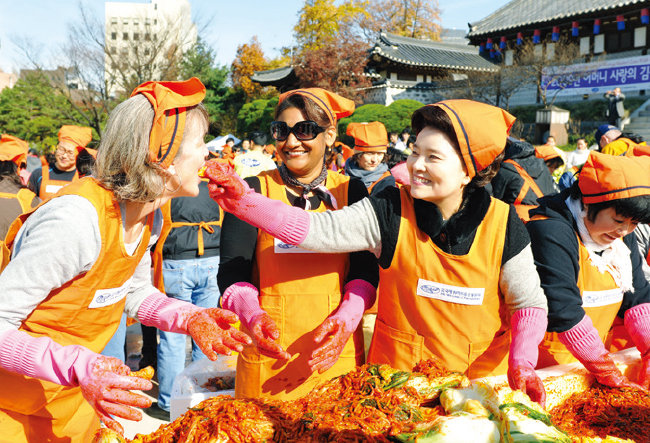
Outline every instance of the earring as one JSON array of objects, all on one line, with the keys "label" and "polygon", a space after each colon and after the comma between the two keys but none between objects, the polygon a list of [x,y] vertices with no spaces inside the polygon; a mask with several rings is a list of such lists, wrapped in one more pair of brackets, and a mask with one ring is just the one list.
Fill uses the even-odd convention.
[{"label": "earring", "polygon": [[178,177],[179,184],[178,185],[176,189],[172,190],[168,188],[167,187],[167,178],[165,178],[164,186],[167,191],[171,193],[174,193],[178,191],[182,185],[182,180],[178,174],[177,173],[173,173],[175,174],[171,177],[175,176]]}]

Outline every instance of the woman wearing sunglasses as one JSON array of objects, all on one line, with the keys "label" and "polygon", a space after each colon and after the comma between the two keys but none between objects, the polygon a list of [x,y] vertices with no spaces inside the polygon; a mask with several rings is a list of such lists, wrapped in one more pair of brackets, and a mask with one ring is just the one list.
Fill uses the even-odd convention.
[{"label": "woman wearing sunglasses", "polygon": [[[374,301],[378,277],[376,260],[370,253],[336,254],[314,253],[281,241],[227,213],[222,228],[221,259],[217,281],[223,294],[222,306],[238,314],[243,325],[255,341],[255,346],[247,346],[238,358],[236,377],[236,396],[276,398],[287,400],[297,398],[309,392],[316,384],[347,372],[363,362],[363,341],[358,319],[347,318],[343,307],[349,305],[371,306]],[[325,169],[325,150],[335,142],[337,120],[354,112],[354,102],[319,88],[293,90],[281,95],[271,130],[282,165],[276,171],[267,171],[245,180],[255,192],[273,199],[280,206],[303,208],[314,213],[338,209],[366,197],[367,193],[363,183]],[[338,360],[329,358],[331,353],[342,356]]]},{"label": "woman wearing sunglasses", "polygon": [[151,381],[130,375],[129,369],[120,359],[99,355],[118,327],[123,312],[147,325],[168,331],[190,335],[213,361],[218,354],[238,350],[251,339],[230,325],[238,319],[230,312],[215,308],[200,308],[186,302],[169,298],[152,287],[149,250],[160,234],[162,223],[161,205],[175,197],[198,195],[200,179],[198,173],[208,153],[204,140],[208,125],[208,114],[201,104],[206,90],[197,78],[182,82],[148,82],[138,86],[129,99],[120,104],[111,112],[101,141],[94,177],[86,177],[69,184],[33,211],[22,215],[11,226],[2,250],[4,269],[0,275],[0,423],[2,442],[89,442],[99,427],[100,418],[111,429],[123,432],[115,417],[139,421],[142,413],[132,407],[149,407],[151,400],[130,390],[152,390]]},{"label": "woman wearing sunglasses", "polygon": [[395,180],[388,168],[386,161],[386,153],[388,146],[388,138],[386,129],[383,123],[377,121],[368,123],[351,122],[346,129],[346,133],[354,138],[355,142],[353,156],[345,163],[345,171],[347,175],[360,179],[366,186],[370,195],[374,195],[387,187],[395,186]]},{"label": "woman wearing sunglasses", "polygon": [[[509,131],[515,118],[499,108],[467,100],[449,100],[422,107],[412,115],[412,126],[418,138],[407,161],[411,186],[392,188],[341,210],[318,214],[278,205],[247,190],[245,184],[234,174],[210,184],[211,193],[221,206],[283,240],[307,249],[324,252],[372,251],[379,260],[381,285],[378,300],[378,314],[368,359],[372,363],[386,363],[401,369],[410,369],[421,359],[437,357],[450,369],[467,373],[470,378],[507,373],[511,387],[525,390],[534,400],[544,403],[545,390],[534,369],[537,363],[538,346],[544,335],[547,322],[547,307],[533,259],[528,235],[514,208],[491,197],[484,187],[498,171]],[[352,318],[362,317],[363,305],[340,306]]]}]

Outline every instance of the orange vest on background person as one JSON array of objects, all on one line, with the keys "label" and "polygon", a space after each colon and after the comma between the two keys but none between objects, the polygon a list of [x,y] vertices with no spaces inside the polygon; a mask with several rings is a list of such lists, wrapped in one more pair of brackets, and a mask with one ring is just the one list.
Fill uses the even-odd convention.
[{"label": "orange vest on background person", "polygon": [[410,370],[421,360],[437,356],[449,370],[466,373],[470,379],[507,373],[510,339],[509,314],[499,287],[500,270],[510,205],[493,198],[484,219],[479,226],[469,253],[459,256],[443,252],[417,225],[413,200],[406,185],[400,189],[402,215],[395,254],[389,268],[380,268],[380,288],[377,320],[368,358],[368,363],[385,363],[402,370]]},{"label": "orange vest on background person", "polygon": [[[256,248],[256,259],[253,282],[260,290],[260,307],[269,314],[280,330],[279,344],[293,356],[288,363],[261,355],[254,345],[245,347],[238,357],[236,374],[235,393],[237,398],[260,397],[290,400],[302,397],[320,383],[350,371],[364,362],[363,332],[360,326],[345,346],[338,360],[332,368],[321,374],[311,372],[307,363],[314,348],[313,331],[339,306],[349,267],[349,254],[329,254],[306,251],[296,246],[287,245],[259,230]],[[260,173],[261,194],[289,205],[285,187],[278,170]],[[347,206],[349,178],[328,170],[326,186],[335,197],[340,207]],[[322,212],[328,209],[322,201],[316,212]]]},{"label": "orange vest on background person", "polygon": [[529,213],[530,209],[537,207],[537,205],[525,205],[521,203],[531,189],[538,198],[543,197],[543,193],[535,181],[522,166],[512,159],[508,159],[503,161],[513,165],[518,173],[524,181],[521,189],[513,204],[520,219],[525,223],[530,219]]},{"label": "orange vest on background person", "polygon": [[67,185],[71,183],[79,180],[78,172],[76,170],[72,181],[56,180],[50,179],[49,172],[49,164],[44,163],[41,170],[42,172],[42,176],[40,185],[39,190],[39,196],[41,200],[45,200],[51,197],[55,194],[62,188]]},{"label": "orange vest on background person", "polygon": [[26,188],[22,188],[15,194],[3,192],[0,192],[0,198],[4,198],[9,199],[13,198],[18,200],[19,203],[23,212],[31,211],[32,207],[32,202],[37,196],[30,190]]},{"label": "orange vest on background person", "polygon": [[154,286],[162,292],[165,292],[164,285],[164,281],[162,265],[163,258],[162,251],[165,242],[172,229],[183,226],[198,226],[197,245],[198,255],[200,256],[204,254],[203,229],[210,233],[214,232],[213,226],[221,226],[224,215],[223,209],[219,208],[219,220],[213,221],[196,223],[184,222],[173,222],[171,216],[171,199],[167,203],[160,207],[163,217],[163,225],[160,236],[152,253],[153,281]]},{"label": "orange vest on background person", "polygon": [[[579,270],[577,283],[583,302],[583,308],[592,321],[601,339],[605,343],[623,300],[623,292],[617,286],[613,277],[607,272],[602,273],[589,261],[589,253],[577,234],[579,245]],[[577,361],[560,341],[556,332],[547,332],[539,347],[539,356],[537,368],[542,368],[554,365],[570,363]],[[534,216],[534,220],[543,219],[543,216]]]},{"label": "orange vest on background person", "polygon": [[[133,273],[148,247],[153,223],[153,214],[149,215],[141,241],[135,253],[131,256],[125,251],[120,209],[111,192],[100,186],[93,178],[87,177],[64,188],[56,197],[71,194],[79,195],[90,201],[97,210],[102,244],[97,260],[90,270],[77,276],[59,288],[53,289],[50,293],[22,323],[19,329],[35,337],[46,336],[61,345],[81,345],[97,353],[101,352],[118,327]],[[84,400],[79,387],[67,387],[9,372],[0,368],[0,384],[4,387],[0,399],[0,425],[5,441],[50,441],[89,442],[99,425],[98,418],[91,406]],[[33,211],[22,215],[13,223],[7,235],[7,245],[10,249],[20,228]]]}]

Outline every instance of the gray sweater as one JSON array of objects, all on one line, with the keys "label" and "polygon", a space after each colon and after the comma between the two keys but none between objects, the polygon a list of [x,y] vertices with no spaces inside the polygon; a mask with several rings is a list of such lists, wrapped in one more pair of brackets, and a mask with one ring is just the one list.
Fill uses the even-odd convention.
[{"label": "gray sweater", "polygon": [[[37,209],[26,221],[17,236],[10,263],[0,275],[0,333],[6,330],[18,328],[23,320],[45,299],[52,290],[58,288],[78,275],[92,269],[102,247],[98,221],[98,215],[91,202],[80,196],[68,195],[55,198]],[[149,253],[145,253],[133,276],[130,289],[126,299],[125,311],[129,317],[137,318],[137,312],[143,300],[154,292],[159,292],[151,283],[151,259]],[[162,214],[156,209],[149,247],[157,241],[162,225]],[[122,206],[122,219],[124,222],[124,210]]]}]

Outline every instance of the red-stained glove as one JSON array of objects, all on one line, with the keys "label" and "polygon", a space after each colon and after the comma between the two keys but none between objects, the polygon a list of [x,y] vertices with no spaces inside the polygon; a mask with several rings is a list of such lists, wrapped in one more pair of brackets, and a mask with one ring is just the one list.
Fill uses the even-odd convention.
[{"label": "red-stained glove", "polygon": [[241,352],[243,345],[252,343],[250,337],[236,329],[233,325],[238,319],[234,313],[217,308],[201,308],[187,302],[167,297],[161,293],[154,293],[146,298],[140,306],[137,315],[142,324],[156,327],[165,331],[180,333],[190,335],[208,358],[215,361],[218,357],[217,353],[228,355],[233,351]]},{"label": "red-stained glove", "polygon": [[347,283],[344,289],[344,296],[336,312],[328,317],[315,331],[314,342],[319,346],[314,350],[308,363],[313,372],[317,371],[322,374],[333,366],[337,361],[345,345],[356,330],[362,318],[364,311],[368,309],[373,305],[376,298],[376,288],[365,280],[356,279]]},{"label": "red-stained glove", "polygon": [[608,352],[605,348],[589,316],[585,315],[583,319],[575,326],[567,331],[562,332],[558,334],[560,340],[572,354],[577,359],[583,364],[585,368],[595,376],[599,383],[613,387],[640,387],[629,381],[620,371],[616,366]]},{"label": "red-stained glove", "polygon": [[531,399],[543,406],[545,405],[546,395],[542,381],[534,370],[538,359],[538,347],[544,336],[547,324],[547,314],[545,310],[540,308],[525,308],[515,312],[511,318],[511,341],[509,358],[508,379],[510,387],[514,390],[520,390],[527,394]]},{"label": "red-stained glove", "polygon": [[75,345],[62,346],[48,337],[34,337],[22,331],[12,330],[4,332],[0,337],[0,366],[9,371],[66,386],[79,386],[84,397],[95,410],[106,426],[123,435],[123,428],[111,415],[131,420],[142,420],[141,412],[131,407],[147,408],[152,403],[147,397],[130,392],[129,390],[150,390],[153,386],[149,380],[127,376],[131,371],[118,359],[101,355],[81,346]]},{"label": "red-stained glove", "polygon": [[210,197],[218,203],[223,208],[229,212],[236,209],[237,201],[242,199],[244,195],[252,191],[246,182],[237,175],[232,165],[214,160],[210,160],[205,163],[205,169],[201,175],[209,179],[208,186]]},{"label": "red-stained glove", "polygon": [[641,354],[642,359],[642,363],[638,379],[638,383],[647,390],[650,386],[650,303],[643,303],[627,310],[624,316],[624,325],[630,336]]},{"label": "red-stained glove", "polygon": [[288,360],[292,356],[283,349],[281,345],[276,342],[280,335],[277,326],[270,316],[260,306],[258,289],[253,285],[247,282],[237,282],[227,288],[224,292],[221,302],[224,308],[236,313],[239,317],[242,323],[252,334],[260,353],[272,358]]}]

